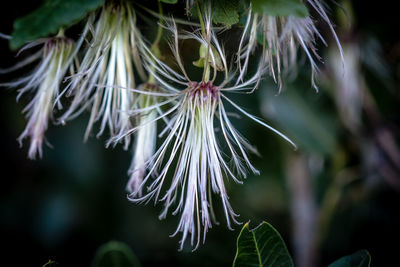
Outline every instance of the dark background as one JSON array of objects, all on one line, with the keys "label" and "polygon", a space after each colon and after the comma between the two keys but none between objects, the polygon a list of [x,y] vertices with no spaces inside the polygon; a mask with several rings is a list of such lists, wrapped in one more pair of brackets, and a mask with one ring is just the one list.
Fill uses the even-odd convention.
[{"label": "dark background", "polygon": [[[276,97],[276,86],[268,79],[255,95],[235,99],[252,112],[263,117],[268,121],[274,121],[279,130],[282,123],[264,113],[266,97],[284,106],[303,101],[315,116],[305,118],[309,123],[304,126],[321,123],[335,139],[326,153],[312,146],[324,141],[317,132],[295,136],[302,128],[285,129],[298,143],[301,136],[315,138],[295,152],[275,135],[246,120],[237,122],[237,127],[259,150],[262,157],[252,156],[253,164],[262,171],[260,176],[249,175],[243,186],[227,181],[231,203],[243,223],[250,220],[253,228],[264,219],[274,225],[284,238],[292,254],[297,255],[293,228],[299,218],[293,210],[293,193],[290,184],[291,171],[296,162],[318,162],[319,170],[311,173],[311,197],[318,209],[331,188],[339,172],[351,170],[356,178],[337,189],[338,199],[332,201],[334,208],[324,235],[314,251],[316,266],[325,266],[336,259],[361,249],[366,249],[372,254],[372,266],[397,266],[400,235],[399,192],[379,170],[379,166],[389,165],[392,171],[389,179],[399,179],[400,165],[378,144],[379,133],[388,131],[395,142],[393,149],[398,150],[399,122],[399,65],[400,53],[398,9],[391,2],[354,1],[352,31],[342,34],[344,43],[353,43],[361,47],[369,40],[374,39],[382,50],[380,56],[387,66],[384,78],[365,66],[360,70],[377,105],[378,120],[373,120],[367,111],[363,111],[361,133],[355,134],[344,127],[332,96],[335,90],[328,71],[322,66],[321,90],[318,94],[310,87],[308,71],[301,71],[298,78],[287,86],[286,90]],[[82,141],[87,119],[84,115],[65,126],[51,126],[45,135],[54,148],[45,147],[43,160],[27,160],[27,141],[21,149],[16,140],[24,128],[26,121],[21,112],[30,96],[23,97],[18,104],[15,100],[16,94],[13,90],[1,88],[0,119],[1,172],[0,205],[1,266],[41,266],[50,259],[57,261],[62,266],[89,266],[97,249],[107,241],[116,240],[127,243],[144,266],[231,266],[235,253],[235,242],[241,226],[236,226],[234,232],[227,230],[220,207],[216,204],[217,216],[221,223],[210,230],[205,244],[193,253],[188,246],[183,252],[177,252],[179,237],[168,238],[174,232],[178,218],[171,215],[161,222],[157,218],[160,206],[140,206],[129,202],[124,191],[131,154],[120,149],[104,149],[104,141],[93,137],[84,145]],[[14,19],[28,13],[37,7],[41,1],[9,1],[0,8],[0,33],[11,34]],[[1,69],[16,64],[15,52],[10,51],[6,40],[0,40]],[[24,73],[18,72],[0,76],[0,83],[14,79]],[[367,160],[369,155],[373,157],[372,161]],[[317,121],[311,121],[316,115]]]}]

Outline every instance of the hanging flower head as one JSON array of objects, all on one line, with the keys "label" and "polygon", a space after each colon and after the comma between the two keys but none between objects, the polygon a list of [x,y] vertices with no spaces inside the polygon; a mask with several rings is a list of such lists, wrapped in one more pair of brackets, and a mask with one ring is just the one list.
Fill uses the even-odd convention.
[{"label": "hanging flower head", "polygon": [[160,96],[157,96],[157,92],[161,90],[155,83],[148,82],[139,86],[137,90],[141,92],[146,92],[149,94],[142,93],[138,95],[134,110],[130,112],[130,115],[135,117],[135,119],[137,130],[135,134],[135,140],[133,150],[133,156],[129,170],[128,169],[129,180],[126,187],[127,192],[131,193],[136,192],[137,196],[142,196],[142,190],[140,186],[146,173],[148,166],[152,166],[153,163],[151,158],[155,152],[157,136],[157,116],[163,112],[158,108],[154,108],[156,104],[160,101]]},{"label": "hanging flower head", "polygon": [[74,41],[65,37],[62,30],[58,35],[54,37],[39,39],[28,44],[19,52],[38,46],[43,46],[40,50],[13,67],[4,71],[12,71],[24,67],[32,62],[39,61],[35,69],[28,75],[13,82],[3,84],[3,86],[18,88],[18,93],[17,100],[25,93],[33,93],[34,97],[24,110],[27,114],[28,122],[26,127],[18,139],[21,145],[24,138],[30,137],[30,146],[28,156],[31,159],[35,159],[37,155],[42,158],[42,146],[45,139],[44,134],[48,127],[49,120],[53,119],[53,108],[63,109],[59,98],[64,77],[68,71],[73,74],[74,64],[75,46]]},{"label": "hanging flower head", "polygon": [[[315,81],[315,75],[318,71],[318,66],[316,61],[322,61],[315,46],[316,39],[320,39],[324,45],[328,45],[318,30],[312,17],[308,15],[304,17],[300,17],[292,15],[286,16],[274,16],[266,14],[260,14],[256,13],[250,8],[248,16],[240,42],[237,59],[240,71],[240,75],[238,81],[242,80],[247,70],[250,56],[261,40],[262,44],[262,61],[268,68],[270,74],[279,86],[280,91],[282,87],[282,71],[287,73],[296,69],[297,61],[298,46],[304,51],[311,65],[312,72],[311,77],[312,86],[317,89]],[[320,0],[306,0],[305,2],[312,8],[329,27],[338,46],[343,63],[343,55],[341,46],[332,24]]]},{"label": "hanging flower head", "polygon": [[[60,119],[61,123],[73,118],[87,108],[91,107],[91,115],[85,135],[86,141],[96,121],[101,121],[100,129],[97,136],[101,135],[108,126],[111,136],[119,134],[132,127],[128,112],[132,107],[134,99],[134,94],[126,88],[135,88],[134,65],[138,74],[145,80],[145,75],[142,69],[137,48],[137,39],[142,37],[136,27],[136,20],[134,10],[131,3],[122,0],[120,4],[109,4],[103,7],[97,20],[93,26],[95,19],[94,13],[89,19],[87,28],[91,30],[88,35],[92,34],[92,39],[86,50],[77,74],[73,76],[69,86],[68,94],[74,95],[71,107]],[[124,140],[124,149],[128,148],[131,138],[127,136]]]},{"label": "hanging flower head", "polygon": [[[165,138],[154,154],[146,163],[146,173],[137,189],[130,194],[129,198],[135,202],[161,201],[165,206],[159,218],[165,218],[172,207],[176,203],[173,214],[181,214],[179,224],[174,235],[182,231],[180,246],[182,250],[185,241],[191,234],[191,244],[197,248],[201,239],[205,240],[206,232],[211,228],[214,217],[212,207],[212,193],[218,194],[222,202],[228,228],[231,228],[231,223],[237,223],[236,216],[229,202],[226,188],[224,182],[224,177],[229,177],[241,184],[241,177],[245,177],[248,169],[257,174],[258,172],[248,158],[247,151],[257,152],[234,127],[225,109],[225,101],[231,105],[244,115],[275,132],[293,144],[287,137],[255,117],[246,112],[225,95],[229,92],[251,91],[258,79],[258,74],[246,81],[236,85],[229,86],[235,73],[229,73],[225,54],[211,25],[211,12],[209,8],[204,16],[205,21],[202,33],[198,31],[179,34],[175,22],[168,26],[174,36],[171,48],[178,66],[181,73],[177,72],[154,56],[150,49],[144,50],[147,54],[145,66],[155,79],[167,92],[161,95],[168,100],[155,103],[143,110],[143,114],[149,114],[150,109],[158,112],[157,117],[152,117],[151,122],[164,118],[166,126],[159,136]],[[203,64],[203,72],[202,79],[198,81],[192,80],[187,73],[181,58],[178,43],[180,39],[194,39],[200,43],[200,59],[195,65]],[[221,140],[226,144],[232,164],[228,163],[220,145]],[[136,131],[140,128],[136,127],[117,137],[110,140],[115,142]],[[224,80],[216,83],[218,72],[223,72]],[[146,91],[142,91],[147,95],[157,95]],[[221,134],[220,138],[216,133],[217,127]],[[168,180],[171,175],[172,179]]]}]

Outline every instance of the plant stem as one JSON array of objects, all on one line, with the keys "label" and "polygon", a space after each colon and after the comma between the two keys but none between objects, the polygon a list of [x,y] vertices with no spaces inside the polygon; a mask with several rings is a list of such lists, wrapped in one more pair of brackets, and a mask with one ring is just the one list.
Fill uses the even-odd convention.
[{"label": "plant stem", "polygon": [[163,13],[162,5],[160,1],[160,0],[158,2],[158,8],[160,16],[160,17],[157,30],[157,34],[155,39],[151,47],[152,49],[156,47],[158,48],[159,43],[161,39],[163,31],[163,27],[162,29],[161,25]]},{"label": "plant stem", "polygon": [[[160,18],[158,23],[157,34],[153,43],[150,48],[155,57],[160,58],[161,54],[159,48],[159,44],[162,37],[163,31],[161,24],[162,22],[162,18],[163,12],[162,5],[160,0],[158,0],[158,8],[160,16]],[[148,83],[156,83],[154,75],[153,75],[151,71],[148,79]],[[152,66],[152,71],[154,71],[154,66]]]},{"label": "plant stem", "polygon": [[200,23],[201,29],[201,30],[203,37],[206,37],[206,34],[204,21],[201,13],[200,6],[197,0],[196,1],[196,8]]}]

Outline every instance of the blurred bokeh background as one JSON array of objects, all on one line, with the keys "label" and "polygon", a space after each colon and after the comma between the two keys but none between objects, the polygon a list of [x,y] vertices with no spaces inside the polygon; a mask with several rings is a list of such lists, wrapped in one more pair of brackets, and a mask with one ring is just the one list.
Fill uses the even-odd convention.
[{"label": "blurred bokeh background", "polygon": [[[370,1],[341,1],[347,10],[349,18],[331,2],[329,4],[344,51],[346,66],[343,72],[337,49],[325,24],[319,25],[330,44],[328,48],[317,46],[324,59],[318,79],[319,93],[311,88],[309,66],[300,62],[297,77],[286,81],[283,92],[277,95],[277,85],[267,78],[255,94],[231,96],[235,100],[252,113],[261,117],[289,136],[300,146],[296,152],[277,136],[248,120],[236,120],[235,125],[259,151],[262,157],[252,156],[254,164],[262,174],[258,176],[250,175],[242,186],[226,180],[231,203],[242,222],[251,221],[252,228],[264,220],[271,223],[282,235],[295,259],[296,266],[325,266],[336,259],[361,249],[366,249],[372,254],[372,266],[396,266],[400,235],[400,179],[399,124],[400,46],[398,13],[394,3]],[[131,153],[118,148],[105,150],[104,141],[93,137],[85,144],[81,142],[88,117],[82,116],[65,126],[51,126],[46,134],[48,141],[54,148],[45,147],[43,160],[27,160],[27,142],[21,149],[16,140],[24,128],[26,121],[21,111],[30,98],[26,97],[16,104],[16,92],[1,87],[0,108],[1,183],[0,190],[0,233],[2,244],[0,266],[41,266],[51,258],[64,266],[89,266],[98,247],[111,240],[123,241],[132,249],[143,266],[231,266],[236,250],[235,244],[241,225],[236,226],[234,231],[228,231],[218,202],[215,209],[221,224],[212,228],[204,245],[194,252],[188,248],[181,252],[177,252],[179,237],[168,237],[174,231],[179,218],[171,216],[160,222],[157,217],[161,207],[150,204],[146,206],[132,204],[126,199],[125,186]],[[42,1],[12,1],[0,9],[0,32],[11,34],[13,20],[34,10]],[[16,53],[9,50],[7,40],[0,40],[1,69],[17,63]],[[18,72],[0,76],[0,82],[12,80],[22,74]],[[193,57],[190,48],[184,50],[188,57]]]}]

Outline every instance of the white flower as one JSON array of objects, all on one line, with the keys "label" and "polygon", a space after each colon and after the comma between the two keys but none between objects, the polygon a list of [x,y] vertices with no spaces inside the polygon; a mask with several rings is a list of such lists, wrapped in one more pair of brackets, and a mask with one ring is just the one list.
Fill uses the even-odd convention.
[{"label": "white flower", "polygon": [[[134,154],[128,173],[130,177],[126,187],[126,190],[130,193],[137,192],[138,196],[142,196],[142,191],[140,186],[148,168],[152,166],[151,158],[155,152],[157,136],[157,123],[156,118],[159,113],[156,109],[155,111],[153,104],[158,100],[156,96],[140,94],[139,93],[135,112],[140,114],[135,116],[136,118],[136,125],[138,125],[138,129],[136,133],[133,152]],[[158,89],[156,85],[149,83],[143,85],[138,87],[139,90],[150,92],[156,92]]]},{"label": "white flower", "polygon": [[[84,54],[78,73],[72,77],[68,93],[75,96],[68,111],[60,119],[61,123],[74,118],[87,108],[91,107],[91,115],[85,135],[85,140],[87,139],[95,122],[101,120],[101,125],[97,136],[101,136],[107,126],[111,136],[117,135],[131,128],[132,124],[128,112],[133,107],[134,95],[128,88],[135,88],[134,64],[139,75],[145,80],[146,77],[142,70],[137,48],[137,38],[141,37],[136,27],[136,20],[134,11],[130,2],[124,1],[120,4],[109,4],[103,8],[95,25],[91,25],[95,19],[95,14],[89,18],[87,28],[91,29],[93,37]],[[127,136],[124,140],[124,149],[128,148],[131,138]]]},{"label": "white flower", "polygon": [[[315,75],[318,71],[318,66],[315,59],[321,61],[321,58],[317,52],[315,45],[317,38],[321,40],[325,46],[327,44],[315,25],[314,20],[309,16],[303,18],[292,16],[272,16],[265,14],[254,14],[250,8],[244,30],[240,42],[237,61],[239,66],[240,72],[238,82],[242,80],[247,70],[250,56],[256,47],[259,40],[257,39],[259,33],[261,33],[263,46],[262,55],[262,63],[269,67],[269,71],[274,80],[278,83],[280,92],[282,85],[282,69],[286,72],[290,71],[295,72],[297,61],[297,51],[299,46],[304,51],[311,65],[312,70],[311,79],[312,86],[317,89],[315,81]],[[320,0],[307,0],[306,2],[313,8],[320,17],[329,27],[338,46],[342,61],[344,63],[342,49],[340,43],[333,26]]]},{"label": "white flower", "polygon": [[23,139],[29,137],[30,141],[30,146],[28,156],[31,159],[35,159],[37,154],[42,158],[42,145],[45,138],[44,134],[48,127],[49,120],[53,119],[53,109],[56,107],[61,110],[62,106],[59,99],[61,84],[68,70],[72,72],[74,66],[73,62],[75,51],[75,45],[73,41],[67,38],[61,33],[55,37],[45,38],[34,41],[25,46],[21,51],[41,45],[43,46],[40,50],[23,61],[6,71],[12,71],[23,67],[33,62],[40,60],[38,65],[28,76],[20,78],[17,81],[3,84],[5,86],[18,88],[18,95],[17,100],[25,93],[34,93],[35,96],[22,112],[27,112],[28,122],[26,128],[19,137],[18,140],[22,146]]},{"label": "white flower", "polygon": [[[212,208],[212,193],[218,194],[221,198],[228,227],[231,229],[231,222],[237,223],[236,216],[229,202],[224,182],[224,177],[230,177],[237,182],[241,183],[240,177],[245,177],[248,169],[255,173],[259,173],[251,163],[247,155],[247,150],[256,152],[254,148],[246,141],[234,127],[225,109],[225,101],[249,118],[272,130],[294,145],[287,137],[242,109],[225,95],[226,92],[236,92],[252,90],[260,77],[256,74],[249,80],[230,87],[228,85],[233,77],[229,74],[224,52],[211,26],[210,11],[206,14],[205,34],[187,33],[179,35],[174,21],[169,27],[173,34],[175,40],[171,46],[178,66],[182,74],[176,72],[153,55],[150,50],[146,48],[146,69],[153,75],[156,81],[170,93],[157,94],[167,99],[163,102],[157,102],[143,110],[144,114],[148,114],[152,109],[158,113],[156,118],[154,115],[149,123],[161,119],[165,120],[166,125],[160,136],[166,136],[154,154],[146,163],[147,172],[138,188],[130,195],[130,199],[135,202],[161,201],[165,206],[159,218],[165,218],[171,208],[176,204],[172,214],[182,214],[176,231],[173,235],[182,232],[180,246],[181,250],[187,237],[191,235],[191,244],[197,248],[202,234],[204,243],[206,233],[215,221]],[[193,81],[188,77],[179,53],[178,39],[195,39],[205,48],[206,53],[200,62],[204,63],[203,77],[200,82]],[[116,141],[128,135],[141,129],[146,126],[138,126],[110,141]],[[224,77],[222,82],[216,83],[217,71],[223,71]],[[230,155],[225,155],[221,148],[221,142],[225,143]],[[143,91],[147,96],[156,94]],[[216,134],[218,128],[221,136]],[[226,161],[231,158],[231,164]],[[167,180],[171,175],[173,180]],[[143,189],[144,195],[140,196]]]}]

